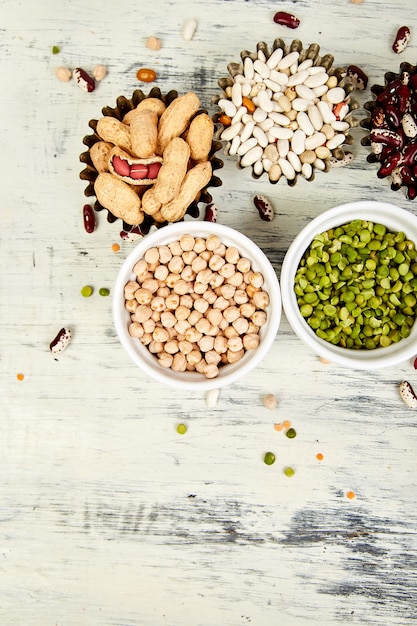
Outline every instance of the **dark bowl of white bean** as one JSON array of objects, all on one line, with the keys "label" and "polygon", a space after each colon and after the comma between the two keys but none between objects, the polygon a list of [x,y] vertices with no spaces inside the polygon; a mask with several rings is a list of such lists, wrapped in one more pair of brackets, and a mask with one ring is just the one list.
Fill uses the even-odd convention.
[{"label": "dark bowl of white bean", "polygon": [[213,118],[218,125],[216,136],[223,144],[225,154],[236,160],[239,169],[249,168],[255,180],[265,175],[272,184],[284,179],[290,186],[295,185],[299,177],[313,182],[316,172],[327,172],[330,168],[348,163],[353,157],[353,152],[343,150],[345,146],[354,144],[350,129],[359,125],[359,121],[353,116],[353,111],[360,106],[349,94],[357,87],[346,68],[334,67],[334,57],[330,54],[320,55],[320,46],[314,43],[305,48],[299,39],[287,44],[281,39],[276,39],[270,47],[263,41],[257,43],[256,52],[245,50],[240,53],[241,61],[228,63],[228,76],[219,79],[218,83],[223,92],[214,98],[220,110]]},{"label": "dark bowl of white bean", "polygon": [[113,319],[120,342],[134,363],[147,375],[165,385],[195,391],[208,391],[226,386],[249,374],[272,347],[279,328],[281,317],[281,294],[277,275],[266,255],[253,241],[234,229],[214,222],[186,220],[149,233],[133,250],[120,268],[113,291]]},{"label": "dark bowl of white bean", "polygon": [[354,369],[372,370],[399,364],[415,356],[417,349],[417,324],[414,323],[417,311],[417,217],[410,212],[391,204],[372,201],[361,201],[332,208],[312,220],[297,236],[290,246],[284,258],[280,278],[284,312],[295,334],[315,353],[331,362]]}]

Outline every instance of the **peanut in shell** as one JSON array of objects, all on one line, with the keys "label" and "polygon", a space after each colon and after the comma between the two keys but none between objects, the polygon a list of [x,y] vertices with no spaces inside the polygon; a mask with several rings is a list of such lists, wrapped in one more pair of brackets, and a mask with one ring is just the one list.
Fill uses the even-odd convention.
[{"label": "peanut in shell", "polygon": [[94,183],[94,189],[98,202],[115,216],[121,219],[129,225],[138,225],[142,223],[144,219],[144,214],[141,208],[141,200],[135,192],[128,184],[117,178],[110,173],[100,173],[97,177]]},{"label": "peanut in shell", "polygon": [[187,128],[193,115],[197,112],[200,106],[200,101],[197,95],[193,92],[187,92],[187,93],[174,99],[160,117],[158,127],[158,142],[157,153],[162,155],[165,148],[171,139],[175,137],[179,137]]}]

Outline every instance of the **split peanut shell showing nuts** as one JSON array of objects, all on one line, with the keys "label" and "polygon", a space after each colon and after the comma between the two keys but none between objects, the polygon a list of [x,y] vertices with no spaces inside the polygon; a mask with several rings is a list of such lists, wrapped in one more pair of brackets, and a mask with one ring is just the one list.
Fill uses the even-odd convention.
[{"label": "split peanut shell showing nuts", "polygon": [[[182,220],[186,214],[192,217],[199,217],[199,202],[207,204],[213,201],[208,187],[221,186],[222,181],[214,172],[223,167],[223,161],[215,156],[222,144],[214,138],[214,125],[206,110],[201,108],[198,96],[192,92],[180,96],[174,89],[163,95],[159,88],[153,87],[147,96],[140,90],[134,91],[130,99],[119,95],[115,107],[103,107],[101,118],[90,120],[89,125],[93,132],[83,138],[83,143],[89,148],[79,156],[84,168],[80,173],[80,178],[88,182],[84,192],[85,196],[96,196],[95,211],[107,211],[107,220],[110,224],[120,218],[123,222],[123,232],[138,229],[145,236],[153,225],[158,228],[169,222]],[[172,185],[169,194],[158,181],[159,171],[166,182],[169,169],[170,143],[174,138],[187,144],[187,162],[171,168],[171,176],[178,178],[177,183]],[[187,180],[195,182],[185,184],[186,174],[201,163],[207,164],[202,169],[198,168]],[[162,171],[165,158],[167,154],[167,167]],[[188,204],[180,206],[181,201]],[[175,152],[174,159],[179,156]]]},{"label": "split peanut shell showing nuts", "polygon": [[334,58],[330,53],[320,57],[319,44],[312,44],[305,50],[301,41],[295,39],[288,45],[281,39],[276,39],[270,48],[264,41],[258,42],[256,52],[242,50],[240,63],[230,63],[227,67],[229,75],[218,80],[222,93],[215,98],[221,111],[212,118],[220,127],[215,137],[223,142],[225,155],[236,158],[239,169],[251,168],[253,178],[258,179],[265,173],[273,185],[283,178],[291,186],[295,185],[300,175],[308,181],[313,181],[316,171],[328,171],[332,166],[332,159],[346,163],[343,145],[351,145],[354,141],[349,129],[360,124],[351,113],[360,106],[350,95],[356,86],[344,68],[333,67]]}]

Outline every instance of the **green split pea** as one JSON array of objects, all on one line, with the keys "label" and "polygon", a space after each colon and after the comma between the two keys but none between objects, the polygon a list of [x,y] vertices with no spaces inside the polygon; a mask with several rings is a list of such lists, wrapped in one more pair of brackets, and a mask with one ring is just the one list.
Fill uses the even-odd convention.
[{"label": "green split pea", "polygon": [[318,337],[335,345],[355,349],[372,349],[389,346],[408,336],[415,321],[417,298],[417,253],[415,243],[407,239],[403,232],[391,232],[382,224],[358,219],[316,235],[301,260],[295,276],[294,288],[300,313]]}]

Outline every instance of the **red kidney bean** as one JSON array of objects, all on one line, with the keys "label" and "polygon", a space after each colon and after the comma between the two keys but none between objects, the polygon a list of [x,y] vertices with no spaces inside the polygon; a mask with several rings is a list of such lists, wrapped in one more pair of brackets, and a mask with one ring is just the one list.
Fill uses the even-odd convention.
[{"label": "red kidney bean", "polygon": [[65,327],[60,330],[56,336],[52,341],[49,346],[50,350],[53,354],[57,354],[65,350],[69,344],[72,338],[72,334],[70,329]]},{"label": "red kidney bean", "polygon": [[371,141],[377,143],[385,143],[385,144],[395,148],[403,148],[403,140],[400,134],[388,129],[379,128],[371,130]]},{"label": "red kidney bean", "polygon": [[216,205],[212,203],[207,204],[205,211],[204,220],[204,221],[213,222],[217,222],[218,209]]},{"label": "red kidney bean", "polygon": [[409,86],[401,83],[396,93],[398,100],[398,106],[400,113],[404,114],[408,107],[410,99],[410,91]]},{"label": "red kidney bean", "polygon": [[86,204],[83,208],[83,219],[84,227],[87,233],[92,233],[95,229],[95,217],[93,208],[90,205]]},{"label": "red kidney bean", "polygon": [[159,162],[153,162],[155,163],[151,163],[148,167],[148,177],[149,179],[153,179],[157,178],[159,170],[160,170],[162,164]]},{"label": "red kidney bean", "polygon": [[417,194],[417,186],[415,185],[409,185],[407,189],[407,196],[409,200],[413,200],[416,198]]},{"label": "red kidney bean", "polygon": [[403,165],[401,165],[400,168],[400,174],[403,182],[407,185],[415,185],[417,182],[417,180],[413,172],[410,168]]},{"label": "red kidney bean", "polygon": [[388,102],[392,102],[391,98],[395,95],[402,83],[399,79],[390,82],[384,89],[381,93],[377,95],[376,99],[379,103],[383,104]]},{"label": "red kidney bean", "polygon": [[274,210],[270,202],[264,196],[260,195],[256,195],[254,198],[254,205],[258,210],[260,218],[265,221],[272,221],[274,217]]},{"label": "red kidney bean", "polygon": [[394,152],[385,159],[382,164],[377,173],[378,178],[383,178],[389,176],[392,172],[398,165],[401,160],[402,156],[400,152]]},{"label": "red kidney bean", "polygon": [[357,90],[362,90],[366,89],[368,82],[368,77],[362,69],[354,65],[350,65],[347,69],[347,77],[351,79],[355,86]]},{"label": "red kidney bean", "polygon": [[130,167],[130,171],[129,175],[131,179],[137,180],[141,180],[147,178],[148,178],[148,167],[144,164],[135,164]]},{"label": "red kidney bean", "polygon": [[404,148],[403,153],[403,161],[404,165],[408,167],[412,166],[415,162],[417,157],[417,143],[412,143],[414,144],[410,144]]},{"label": "red kidney bean", "polygon": [[130,173],[130,167],[128,162],[124,159],[118,156],[113,156],[112,160],[112,164],[115,171],[119,175],[124,177],[128,177]]},{"label": "red kidney bean", "polygon": [[75,68],[73,71],[73,77],[81,89],[85,91],[90,92],[94,91],[95,87],[95,83],[94,78],[90,76],[87,72],[81,68]]},{"label": "red kidney bean", "polygon": [[284,11],[280,11],[275,14],[273,19],[275,23],[285,26],[291,29],[296,29],[300,25],[300,21],[295,15],[288,13]]},{"label": "red kidney bean", "polygon": [[396,53],[399,54],[404,51],[408,44],[410,37],[410,30],[407,26],[403,26],[398,29],[392,46],[392,50]]},{"label": "red kidney bean", "polygon": [[395,130],[399,128],[401,124],[401,115],[399,111],[393,104],[389,104],[385,109],[385,117],[389,125]]},{"label": "red kidney bean", "polygon": [[372,110],[371,115],[371,123],[374,128],[382,128],[386,127],[386,122],[384,110],[382,107],[378,106]]}]

